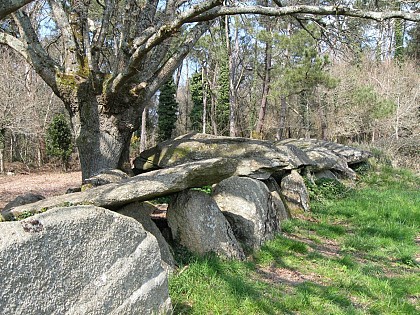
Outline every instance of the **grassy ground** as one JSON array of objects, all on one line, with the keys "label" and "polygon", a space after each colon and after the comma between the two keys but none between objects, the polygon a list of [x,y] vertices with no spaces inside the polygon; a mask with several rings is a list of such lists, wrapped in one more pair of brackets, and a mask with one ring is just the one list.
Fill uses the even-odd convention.
[{"label": "grassy ground", "polygon": [[170,281],[170,292],[176,314],[375,314],[420,314],[420,258],[419,254],[420,238],[420,179],[407,171],[383,168],[363,176],[355,189],[348,190],[344,187],[323,183],[312,187],[312,213],[301,214],[295,219],[283,223],[283,235],[267,243],[260,251],[255,253],[245,262],[227,262],[215,257],[205,257],[183,256],[183,265]]}]

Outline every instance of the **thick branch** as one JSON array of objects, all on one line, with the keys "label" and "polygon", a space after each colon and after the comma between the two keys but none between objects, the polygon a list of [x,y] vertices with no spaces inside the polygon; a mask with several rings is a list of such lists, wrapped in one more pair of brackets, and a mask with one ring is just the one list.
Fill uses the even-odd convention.
[{"label": "thick branch", "polygon": [[132,55],[125,71],[117,75],[109,84],[111,88],[109,92],[116,92],[128,81],[135,75],[137,74],[139,66],[146,55],[155,47],[167,39],[174,36],[179,30],[183,24],[184,24],[189,20],[221,4],[222,0],[212,0],[195,6],[182,14],[181,14],[171,23],[163,25],[159,28],[143,43],[138,47]]},{"label": "thick branch", "polygon": [[138,27],[136,36],[152,25],[155,20],[155,17],[159,1],[157,0],[147,0],[145,4],[141,11],[141,12],[138,18],[139,22],[138,23]]},{"label": "thick branch", "polygon": [[15,37],[3,32],[0,32],[0,44],[6,45],[13,49],[18,53],[31,65],[32,65],[32,61],[28,53],[28,47],[23,42],[16,38]]},{"label": "thick branch", "polygon": [[0,19],[3,19],[5,16],[14,12],[23,6],[33,1],[34,0],[1,0],[0,3]]},{"label": "thick branch", "polygon": [[56,83],[56,73],[58,69],[58,65],[53,60],[44,49],[40,43],[36,33],[31,24],[29,17],[23,12],[19,11],[14,14],[14,18],[19,28],[20,34],[23,40],[20,41],[14,37],[14,41],[10,35],[3,34],[3,38],[6,40],[6,44],[17,51],[19,53],[33,66],[36,71],[42,78],[52,89],[58,96],[58,91]]},{"label": "thick branch", "polygon": [[109,28],[111,24],[110,21],[112,12],[114,9],[114,2],[109,0],[105,0],[105,5],[100,28],[98,35],[93,39],[92,48],[93,53],[94,52],[96,62],[94,63],[98,64],[99,57],[99,53],[95,52],[99,52],[102,48],[104,44]]},{"label": "thick branch", "polygon": [[77,61],[77,44],[74,38],[71,26],[66,14],[61,4],[56,1],[49,0],[49,4],[51,8],[57,24],[61,32],[63,38],[64,52],[64,66],[66,72],[75,72],[75,67],[78,66]]},{"label": "thick branch", "polygon": [[336,15],[354,17],[381,21],[393,18],[398,18],[417,22],[420,21],[420,13],[396,11],[385,11],[381,12],[377,11],[368,11],[351,8],[344,6],[317,6],[298,5],[294,6],[275,7],[253,6],[223,6],[210,10],[188,20],[188,22],[199,22],[213,19],[220,16],[242,14],[257,14],[271,16],[283,16],[297,14],[324,15]]},{"label": "thick branch", "polygon": [[[161,85],[168,80],[173,73],[179,66],[199,39],[210,27],[210,23],[204,23],[196,25],[187,37],[183,44],[177,49],[176,53],[169,58],[162,67],[159,68],[159,69],[149,81],[149,83],[146,87],[146,99],[154,95]],[[139,84],[132,92],[138,92],[144,85]]]}]

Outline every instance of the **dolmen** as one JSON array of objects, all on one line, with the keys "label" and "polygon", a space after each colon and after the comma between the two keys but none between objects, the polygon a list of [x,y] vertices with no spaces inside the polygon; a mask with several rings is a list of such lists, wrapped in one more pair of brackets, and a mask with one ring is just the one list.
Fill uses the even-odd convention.
[{"label": "dolmen", "polygon": [[[311,139],[291,139],[275,142],[241,138],[222,137],[194,133],[169,140],[141,153],[133,162],[132,178],[116,170],[104,170],[86,181],[80,191],[50,198],[13,202],[1,211],[0,254],[0,309],[9,314],[39,314],[43,313],[94,314],[170,314],[172,310],[168,289],[168,274],[177,266],[172,251],[176,247],[182,247],[198,255],[213,253],[227,259],[243,259],[281,232],[281,223],[299,212],[310,211],[310,200],[305,178],[332,178],[336,180],[355,180],[354,167],[367,162],[371,154],[366,151],[335,143]],[[163,197],[168,201],[163,210],[155,203]]]}]

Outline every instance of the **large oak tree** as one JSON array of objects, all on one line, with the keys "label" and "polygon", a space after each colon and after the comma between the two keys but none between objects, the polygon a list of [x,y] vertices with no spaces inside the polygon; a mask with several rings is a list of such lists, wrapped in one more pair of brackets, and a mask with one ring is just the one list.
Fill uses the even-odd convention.
[{"label": "large oak tree", "polygon": [[[338,15],[377,20],[399,18],[420,22],[420,13],[396,11],[372,11],[360,10],[352,7],[336,6],[281,5],[280,1],[266,2],[264,6],[256,5],[251,1],[198,0],[194,1],[178,0],[97,0],[48,0],[42,15],[49,18],[42,24],[26,11],[22,9],[13,13],[13,20],[1,24],[0,43],[13,48],[31,65],[58,97],[62,99],[70,115],[80,157],[83,179],[104,168],[123,168],[128,159],[128,151],[132,132],[138,129],[143,106],[170,77],[197,41],[209,29],[212,20],[220,16],[239,14],[258,14],[278,17],[292,15],[308,18],[315,16]],[[46,28],[54,28],[47,33]]]}]

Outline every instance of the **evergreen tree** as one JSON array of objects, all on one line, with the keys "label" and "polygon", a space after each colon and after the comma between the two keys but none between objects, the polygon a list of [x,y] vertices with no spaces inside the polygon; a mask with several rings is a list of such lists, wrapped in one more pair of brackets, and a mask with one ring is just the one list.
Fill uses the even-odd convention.
[{"label": "evergreen tree", "polygon": [[72,142],[72,136],[70,128],[63,114],[59,114],[54,117],[50,125],[47,130],[46,137],[46,148],[47,154],[51,156],[60,157],[63,166],[65,170],[67,170],[69,159],[72,152],[73,147]]},{"label": "evergreen tree", "polygon": [[158,141],[164,141],[170,139],[177,120],[178,104],[175,97],[176,93],[176,87],[172,78],[164,84],[160,90],[159,103],[157,112],[158,116]]},{"label": "evergreen tree", "polygon": [[406,50],[406,54],[410,57],[413,58],[420,66],[420,23],[418,24],[417,24],[408,32],[410,37]]},{"label": "evergreen tree", "polygon": [[203,100],[203,92],[202,77],[201,72],[196,71],[198,72],[194,73],[190,81],[190,89],[193,106],[190,114],[191,128],[194,131],[201,132],[202,130]]},{"label": "evergreen tree", "polygon": [[218,94],[216,115],[217,117],[217,124],[219,128],[221,135],[229,135],[229,123],[230,103],[229,80],[229,69],[227,60],[222,60],[220,67],[220,73],[218,81],[218,88],[219,86]]}]

